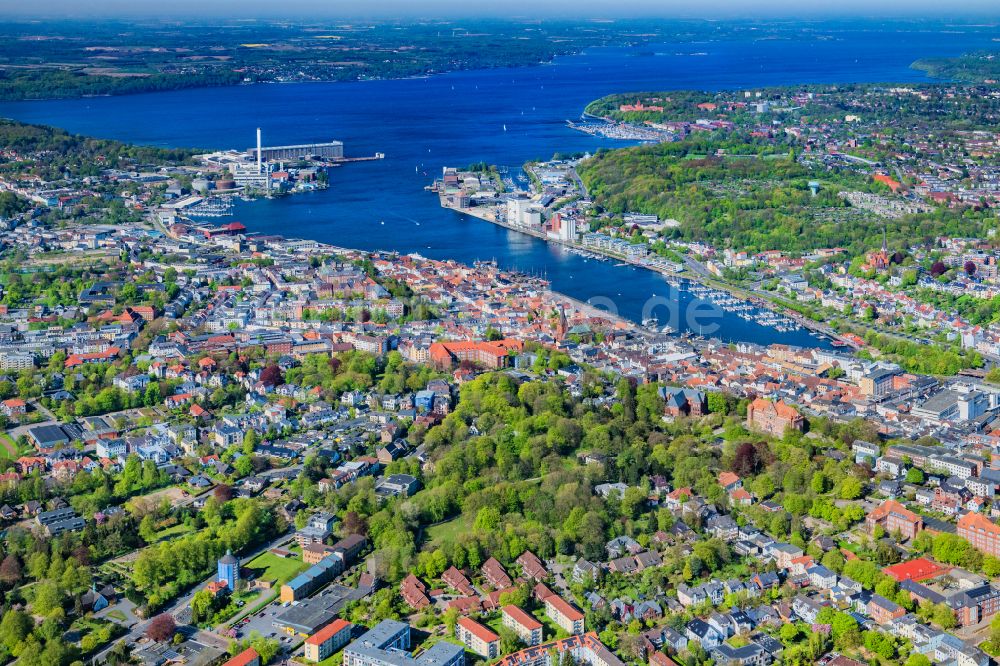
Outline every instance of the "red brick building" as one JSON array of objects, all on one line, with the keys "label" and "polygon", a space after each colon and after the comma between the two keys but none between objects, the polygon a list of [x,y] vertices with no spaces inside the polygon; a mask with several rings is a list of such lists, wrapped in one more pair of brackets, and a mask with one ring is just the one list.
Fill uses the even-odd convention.
[{"label": "red brick building", "polygon": [[491,369],[500,369],[508,366],[510,352],[523,350],[523,344],[520,340],[505,339],[496,341],[434,342],[429,348],[429,355],[432,364],[441,369],[446,369],[464,361],[470,362]]},{"label": "red brick building", "polygon": [[411,573],[401,582],[401,595],[406,603],[416,610],[420,610],[430,605],[430,600],[427,594],[427,589],[426,585]]},{"label": "red brick building", "polygon": [[805,419],[795,408],[780,400],[774,402],[757,397],[747,408],[747,423],[748,427],[766,432],[775,436],[782,436],[788,428],[802,432],[805,426]]},{"label": "red brick building", "polygon": [[872,597],[867,606],[867,613],[877,624],[882,625],[886,624],[897,618],[901,617],[906,614],[905,608],[875,593]]},{"label": "red brick building", "polygon": [[890,534],[899,531],[907,539],[911,539],[923,529],[923,520],[919,515],[907,509],[899,503],[893,500],[886,500],[866,517],[866,524],[870,532],[878,525]]},{"label": "red brick building", "polygon": [[1000,556],[1000,527],[979,513],[967,513],[957,521],[957,534],[968,541],[976,548],[986,554],[994,556]]}]

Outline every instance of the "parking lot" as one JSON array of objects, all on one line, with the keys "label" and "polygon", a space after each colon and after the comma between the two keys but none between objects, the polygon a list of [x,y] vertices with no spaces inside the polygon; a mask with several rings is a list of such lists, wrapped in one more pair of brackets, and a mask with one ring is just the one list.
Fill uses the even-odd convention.
[{"label": "parking lot", "polygon": [[[257,614],[242,619],[235,628],[243,638],[255,630],[265,637],[278,637],[278,631],[273,625],[275,615],[279,614],[283,609],[280,603],[276,600],[269,604]],[[283,644],[289,644],[283,640]]]}]

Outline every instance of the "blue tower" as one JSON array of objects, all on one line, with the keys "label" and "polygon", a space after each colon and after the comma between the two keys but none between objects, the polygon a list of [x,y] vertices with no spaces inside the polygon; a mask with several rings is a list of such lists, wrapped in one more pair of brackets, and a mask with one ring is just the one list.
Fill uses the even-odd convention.
[{"label": "blue tower", "polygon": [[230,593],[235,591],[239,576],[240,565],[239,561],[231,552],[231,550],[227,550],[226,554],[218,560],[218,581],[226,581]]}]

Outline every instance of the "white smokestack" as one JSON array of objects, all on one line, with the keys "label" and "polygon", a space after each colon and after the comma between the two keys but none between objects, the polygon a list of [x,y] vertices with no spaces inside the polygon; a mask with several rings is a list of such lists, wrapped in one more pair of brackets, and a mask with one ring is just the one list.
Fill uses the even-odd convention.
[{"label": "white smokestack", "polygon": [[262,164],[262,152],[261,133],[261,129],[258,127],[256,131],[257,145],[257,164],[258,174],[261,170]]}]

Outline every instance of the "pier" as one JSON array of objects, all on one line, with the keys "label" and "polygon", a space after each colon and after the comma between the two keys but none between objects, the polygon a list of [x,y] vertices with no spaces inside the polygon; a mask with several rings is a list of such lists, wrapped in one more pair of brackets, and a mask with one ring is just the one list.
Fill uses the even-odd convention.
[{"label": "pier", "polygon": [[385,155],[384,153],[376,153],[372,156],[350,157],[340,157],[329,160],[330,163],[335,165],[338,164],[358,162],[374,161],[384,159]]}]

